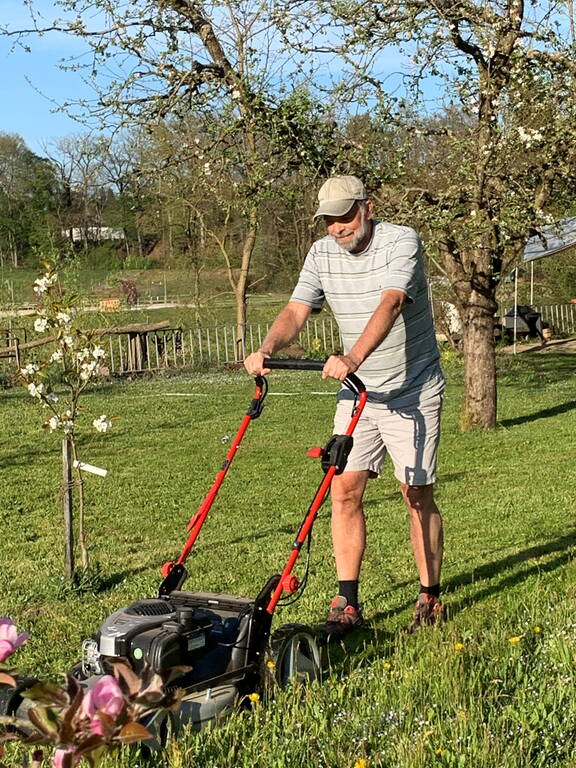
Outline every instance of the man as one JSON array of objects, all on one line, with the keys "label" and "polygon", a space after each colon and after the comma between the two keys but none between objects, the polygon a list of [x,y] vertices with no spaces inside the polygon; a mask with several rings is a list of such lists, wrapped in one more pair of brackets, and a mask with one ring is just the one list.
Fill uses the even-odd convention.
[{"label": "man", "polygon": [[[326,627],[328,634],[339,638],[363,622],[358,599],[358,583],[365,546],[366,532],[362,501],[368,479],[379,475],[386,453],[390,455],[409,515],[411,542],[421,584],[411,628],[412,632],[441,618],[440,577],[443,549],[442,521],[433,494],[444,380],[440,366],[423,264],[421,243],[413,229],[373,220],[373,202],[367,198],[363,183],[355,176],[338,176],[328,179],[318,193],[319,205],[314,217],[323,217],[328,235],[314,243],[307,256],[296,287],[288,304],[279,312],[259,350],[246,357],[245,366],[250,375],[267,374],[266,360],[296,337],[313,311],[319,311],[326,299],[340,328],[345,354],[328,357],[322,375],[343,381],[348,374],[356,372],[365,384],[370,397],[354,433],[353,446],[344,473],[334,476],[331,486],[332,508],[332,536],[340,593],[333,599]],[[344,432],[350,418],[352,393],[345,387],[339,393],[334,425],[336,435]]]}]

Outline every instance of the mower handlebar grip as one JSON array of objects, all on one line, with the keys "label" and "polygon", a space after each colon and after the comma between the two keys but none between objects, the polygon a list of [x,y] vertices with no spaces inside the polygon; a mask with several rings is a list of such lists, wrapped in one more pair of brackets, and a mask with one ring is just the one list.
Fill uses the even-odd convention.
[{"label": "mower handlebar grip", "polygon": [[[270,369],[302,370],[311,371],[322,371],[326,361],[320,360],[301,358],[265,358],[264,365]],[[353,373],[349,373],[343,383],[351,389],[360,392],[365,392],[365,387],[362,381]]]},{"label": "mower handlebar grip", "polygon": [[265,358],[265,367],[272,369],[284,369],[297,370],[318,371],[322,371],[325,363],[325,361],[312,359],[286,358]]}]

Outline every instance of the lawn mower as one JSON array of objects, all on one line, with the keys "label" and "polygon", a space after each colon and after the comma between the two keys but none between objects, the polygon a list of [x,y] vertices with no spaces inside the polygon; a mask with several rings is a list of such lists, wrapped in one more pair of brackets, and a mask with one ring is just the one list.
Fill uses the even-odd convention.
[{"label": "lawn mower", "polygon": [[[182,590],[188,575],[185,565],[250,423],[262,414],[268,383],[264,376],[255,377],[256,391],[215,480],[187,528],[188,537],[178,558],[164,564],[158,595],[137,601],[116,611],[105,620],[95,634],[83,643],[82,660],[72,668],[71,674],[89,689],[104,675],[111,673],[111,661],[124,658],[138,675],[148,669],[163,675],[179,667],[187,669],[169,684],[184,691],[178,711],[157,710],[145,724],[154,737],[149,747],[159,747],[168,729],[177,734],[184,724],[196,729],[231,712],[239,701],[262,688],[265,678],[272,676],[276,685],[285,686],[291,681],[306,682],[318,678],[321,670],[320,651],[322,640],[318,630],[299,624],[286,624],[271,632],[272,620],[281,599],[297,599],[306,586],[308,567],[301,581],[292,572],[303,545],[310,546],[312,528],[320,508],[329,493],[332,477],[344,470],[353,439],[352,435],[367,400],[365,388],[359,378],[351,373],[343,383],[355,394],[350,421],[345,434],[332,436],[324,448],[312,448],[307,455],[321,459],[324,476],[300,526],[284,569],[267,580],[255,598],[215,593]],[[28,705],[21,695],[23,686],[5,690],[0,694],[0,714],[23,716]],[[296,359],[267,359],[266,364],[270,369],[322,371],[323,361]]]}]

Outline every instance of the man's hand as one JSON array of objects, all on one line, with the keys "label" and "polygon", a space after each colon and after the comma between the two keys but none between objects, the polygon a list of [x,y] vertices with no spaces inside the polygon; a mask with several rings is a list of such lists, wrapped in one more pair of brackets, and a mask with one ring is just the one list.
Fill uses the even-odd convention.
[{"label": "man's hand", "polygon": [[326,378],[331,377],[336,379],[342,381],[351,373],[353,373],[359,368],[359,363],[356,363],[349,355],[332,355],[327,360],[324,366],[322,374],[322,378]]},{"label": "man's hand", "polygon": [[249,355],[244,361],[244,366],[248,373],[254,376],[259,375],[268,375],[272,370],[265,367],[265,359],[270,355],[266,355],[259,350],[257,350]]}]

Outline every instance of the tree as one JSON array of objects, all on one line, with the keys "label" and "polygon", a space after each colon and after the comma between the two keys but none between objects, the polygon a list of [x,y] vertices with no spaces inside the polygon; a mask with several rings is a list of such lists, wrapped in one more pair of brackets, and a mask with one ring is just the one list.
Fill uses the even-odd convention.
[{"label": "tree", "polygon": [[[522,0],[440,0],[434,3],[406,0],[402,2],[297,3],[299,27],[294,19],[285,22],[285,33],[299,49],[320,56],[325,52],[340,56],[342,77],[335,86],[343,99],[371,105],[369,110],[398,128],[397,168],[405,167],[395,178],[382,178],[376,190],[386,214],[416,226],[426,237],[428,251],[450,282],[464,328],[465,398],[461,419],[463,427],[493,427],[496,420],[496,373],[493,326],[498,283],[519,260],[527,239],[572,206],[574,164],[576,153],[576,58],[561,4],[542,2],[527,8]],[[393,81],[396,95],[389,94],[387,81],[378,75],[382,52],[394,53],[405,72]],[[425,110],[431,99],[438,105],[432,112]]]},{"label": "tree", "polygon": [[14,267],[18,267],[23,257],[27,256],[38,242],[42,230],[49,230],[52,226],[52,213],[55,207],[56,195],[56,183],[52,167],[46,159],[39,157],[29,150],[22,138],[16,135],[0,133],[0,258],[3,263],[5,254]]},{"label": "tree", "polygon": [[[106,122],[111,117],[122,124],[140,124],[150,131],[170,121],[182,121],[191,115],[203,125],[200,145],[189,156],[201,160],[204,176],[210,178],[206,188],[215,203],[223,208],[223,214],[242,222],[233,251],[222,249],[237,305],[238,355],[242,355],[250,269],[264,202],[289,168],[304,165],[314,173],[325,175],[330,171],[333,123],[325,117],[323,109],[303,92],[290,88],[291,83],[305,79],[297,64],[287,56],[278,56],[279,46],[271,19],[277,5],[273,0],[250,0],[215,2],[195,2],[191,0],[141,0],[128,4],[113,5],[106,0],[62,0],[63,18],[42,30],[37,18],[31,33],[59,30],[83,39],[92,53],[88,73],[97,92],[97,103],[80,105]],[[103,28],[89,26],[104,18]]]}]

